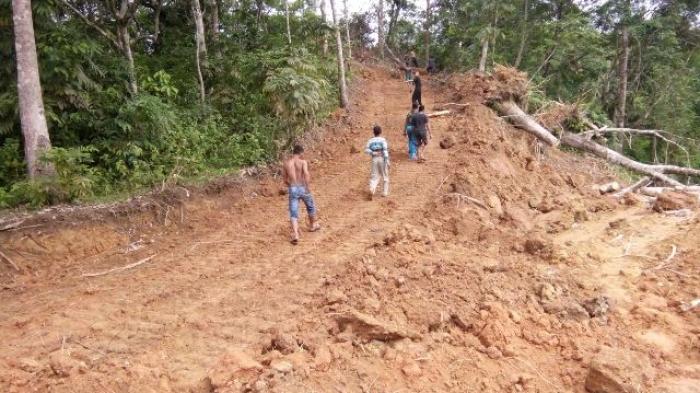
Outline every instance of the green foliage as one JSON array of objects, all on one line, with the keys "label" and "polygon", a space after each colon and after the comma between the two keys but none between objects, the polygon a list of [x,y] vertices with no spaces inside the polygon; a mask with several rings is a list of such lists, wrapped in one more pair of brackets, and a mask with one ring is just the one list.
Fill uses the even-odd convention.
[{"label": "green foliage", "polygon": [[97,177],[95,168],[90,165],[93,161],[92,154],[96,152],[95,148],[91,146],[83,146],[76,148],[52,148],[42,159],[53,164],[57,175],[55,180],[59,189],[65,193],[65,199],[71,201],[85,198],[92,195]]},{"label": "green foliage", "polygon": [[300,130],[314,122],[318,112],[324,108],[324,104],[330,101],[329,82],[319,77],[319,71],[316,66],[306,61],[302,50],[299,55],[287,57],[282,64],[269,70],[262,89],[269,99],[276,115],[286,124],[290,137]]},{"label": "green foliage", "polygon": [[0,148],[0,188],[9,186],[13,183],[22,179],[25,173],[25,166],[21,152],[19,140],[15,138],[8,138]]},{"label": "green foliage", "polygon": [[[129,26],[139,88],[138,95],[129,94],[126,57],[120,49],[61,2],[34,2],[34,22],[45,110],[53,148],[44,158],[56,167],[56,177],[26,181],[18,113],[14,53],[10,0],[0,0],[0,28],[0,45],[0,58],[11,61],[0,61],[0,85],[9,87],[0,91],[0,208],[22,205],[35,208],[50,203],[88,201],[140,190],[170,179],[198,178],[213,173],[223,173],[274,158],[278,148],[307,128],[316,123],[334,108],[337,77],[333,58],[321,54],[321,38],[330,27],[312,12],[301,12],[302,2],[291,3],[294,46],[289,48],[284,33],[286,29],[285,18],[278,12],[260,12],[257,2],[245,0],[220,10],[221,34],[217,44],[208,32],[208,65],[204,70],[207,100],[201,105],[195,59],[194,27],[189,2],[164,2],[159,21],[160,37],[156,39],[153,3],[142,3]],[[81,10],[91,10],[90,20],[103,30],[116,37],[117,28],[112,10],[104,2],[67,0]],[[263,7],[283,9],[283,2],[267,3]]]}]

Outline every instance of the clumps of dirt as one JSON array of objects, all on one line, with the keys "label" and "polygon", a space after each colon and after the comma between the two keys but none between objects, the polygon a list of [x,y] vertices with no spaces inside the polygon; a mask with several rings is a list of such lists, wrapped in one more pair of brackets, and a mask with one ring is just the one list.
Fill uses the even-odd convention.
[{"label": "clumps of dirt", "polygon": [[430,230],[421,230],[418,228],[408,224],[396,229],[387,235],[384,239],[384,244],[389,245],[397,243],[414,242],[419,242],[427,244],[433,243],[435,241],[435,237]]},{"label": "clumps of dirt", "polygon": [[477,72],[454,74],[448,79],[448,84],[455,96],[455,100],[460,100],[485,103],[498,100],[519,100],[527,95],[529,87],[529,82],[527,74],[514,68],[497,65],[492,74],[488,74]]}]

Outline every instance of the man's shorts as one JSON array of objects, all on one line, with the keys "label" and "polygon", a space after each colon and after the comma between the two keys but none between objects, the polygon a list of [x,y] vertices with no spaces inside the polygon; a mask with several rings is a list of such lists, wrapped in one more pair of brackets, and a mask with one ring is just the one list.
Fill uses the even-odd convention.
[{"label": "man's shorts", "polygon": [[416,140],[416,144],[419,146],[428,144],[427,131],[428,130],[415,130],[414,133]]},{"label": "man's shorts", "polygon": [[289,210],[290,218],[295,219],[299,219],[299,200],[302,200],[305,204],[308,215],[312,217],[316,215],[316,210],[313,197],[308,191],[305,186],[291,186],[288,188],[289,202]]}]

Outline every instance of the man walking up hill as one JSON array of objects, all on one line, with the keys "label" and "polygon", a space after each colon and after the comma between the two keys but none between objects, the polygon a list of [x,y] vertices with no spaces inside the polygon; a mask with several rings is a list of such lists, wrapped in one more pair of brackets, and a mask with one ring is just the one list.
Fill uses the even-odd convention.
[{"label": "man walking up hill", "polygon": [[417,103],[422,106],[422,80],[421,80],[419,71],[416,70],[413,79],[414,86],[414,90],[412,96],[412,104]]},{"label": "man walking up hill", "polygon": [[375,125],[373,129],[374,137],[368,140],[365,152],[371,156],[371,171],[369,185],[369,196],[370,200],[373,198],[381,176],[383,182],[383,192],[382,194],[385,198],[389,193],[389,157],[388,144],[385,138],[381,137],[382,130],[379,125]]},{"label": "man walking up hill", "polygon": [[297,244],[299,240],[299,227],[298,223],[299,213],[299,200],[303,201],[306,207],[309,220],[309,228],[312,232],[320,229],[317,219],[317,213],[313,197],[310,191],[310,187],[311,177],[307,161],[303,158],[304,148],[300,145],[295,145],[293,149],[293,156],[283,163],[283,178],[285,183],[288,187],[289,205],[289,210],[291,225],[291,240],[292,244]]},{"label": "man walking up hill", "polygon": [[410,123],[413,127],[413,130],[418,148],[418,162],[425,162],[425,155],[424,150],[432,136],[430,131],[429,120],[425,112],[425,107],[420,104],[418,112],[412,115]]}]

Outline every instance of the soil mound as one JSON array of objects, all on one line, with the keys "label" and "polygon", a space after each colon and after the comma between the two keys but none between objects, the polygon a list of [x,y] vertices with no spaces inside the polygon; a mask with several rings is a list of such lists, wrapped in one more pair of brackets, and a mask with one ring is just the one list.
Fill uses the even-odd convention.
[{"label": "soil mound", "polygon": [[494,100],[505,100],[512,99],[517,100],[526,95],[528,91],[529,81],[526,73],[520,71],[514,68],[497,65],[492,74],[487,74],[475,71],[464,73],[460,73],[451,75],[447,83],[455,100],[465,100],[469,102],[480,102],[484,103]]}]

